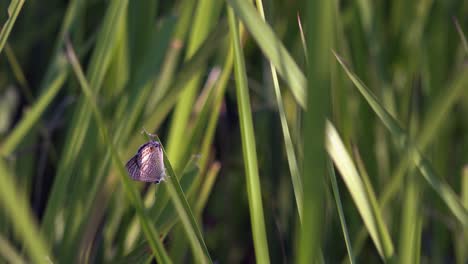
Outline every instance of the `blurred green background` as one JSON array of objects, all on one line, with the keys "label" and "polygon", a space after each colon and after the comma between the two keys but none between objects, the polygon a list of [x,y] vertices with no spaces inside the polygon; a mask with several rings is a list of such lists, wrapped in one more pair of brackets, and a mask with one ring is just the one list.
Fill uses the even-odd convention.
[{"label": "blurred green background", "polygon": [[[468,46],[465,35],[468,29],[468,1],[456,0],[379,1],[363,0],[348,1],[208,0],[157,1],[99,0],[42,1],[0,0],[0,263],[394,263],[468,263]],[[141,131],[156,133],[165,148],[166,181],[158,185],[132,181],[123,166],[148,139]]]}]

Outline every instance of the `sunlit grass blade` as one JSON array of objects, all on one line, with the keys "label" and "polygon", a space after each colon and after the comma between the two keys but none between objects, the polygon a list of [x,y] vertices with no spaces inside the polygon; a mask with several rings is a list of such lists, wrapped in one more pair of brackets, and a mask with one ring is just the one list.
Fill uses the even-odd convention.
[{"label": "sunlit grass blade", "polygon": [[468,226],[468,211],[461,204],[457,196],[447,183],[443,182],[436,174],[431,165],[421,154],[417,148],[409,139],[405,132],[398,123],[381,105],[375,96],[359,79],[355,74],[351,72],[339,56],[335,54],[335,56],[342,66],[346,73],[377,115],[392,134],[399,147],[401,147],[413,163],[420,171],[424,177],[442,199],[455,216],[464,226]]},{"label": "sunlit grass blade", "polygon": [[[270,61],[270,67],[277,104],[283,135],[289,168],[293,185],[294,194],[295,196],[297,209],[299,216],[300,221],[302,221],[303,199],[303,193],[302,180],[301,178],[296,155],[290,132],[287,121],[285,112],[280,88],[276,69],[273,63]],[[265,22],[265,16],[262,1],[258,0],[257,3],[257,7],[262,18]]]},{"label": "sunlit grass blade", "polygon": [[244,24],[251,34],[270,62],[273,64],[280,75],[288,85],[297,102],[302,108],[306,108],[306,78],[282,43],[277,37],[269,25],[263,21],[261,17],[255,10],[252,4],[247,1],[237,0],[228,0],[229,5],[232,7],[235,13]]},{"label": "sunlit grass blade", "polygon": [[384,224],[378,208],[372,205],[371,198],[372,193],[368,192],[367,188],[359,175],[358,171],[346,149],[339,135],[331,123],[327,123],[326,138],[326,147],[329,154],[340,172],[343,179],[366,226],[379,253],[384,260],[388,260],[394,254],[393,246],[388,232]]},{"label": "sunlit grass blade", "polygon": [[114,165],[117,166],[117,170],[128,198],[134,207],[139,218],[144,233],[158,262],[163,263],[171,263],[162,243],[159,238],[159,234],[150,220],[146,213],[142,202],[138,192],[129,178],[125,168],[119,156],[118,151],[110,139],[108,131],[105,125],[104,120],[97,106],[91,89],[89,86],[77,59],[72,49],[70,44],[67,44],[67,54],[75,74],[80,84],[80,86],[88,104],[91,108],[103,140],[110,149]]},{"label": "sunlit grass blade", "polygon": [[21,241],[30,257],[32,262],[37,263],[43,263],[53,259],[48,253],[47,245],[44,242],[39,232],[29,205],[24,194],[20,194],[15,186],[13,179],[14,178],[7,168],[7,166],[1,158],[0,160],[0,202],[14,229]]},{"label": "sunlit grass blade", "polygon": [[23,0],[12,0],[9,5],[8,10],[8,18],[6,22],[1,26],[0,37],[0,54],[3,49],[4,45],[5,45],[10,33],[21,10],[25,1]]},{"label": "sunlit grass blade", "polygon": [[328,161],[329,167],[329,172],[333,193],[335,200],[342,230],[345,241],[349,259],[350,263],[352,264],[356,263],[355,261],[355,257],[354,253],[352,249],[352,245],[350,239],[348,230],[345,217],[344,215],[343,208],[340,196],[334,168],[331,160]]},{"label": "sunlit grass blade", "polygon": [[237,106],[239,114],[239,118],[242,142],[242,148],[246,179],[246,186],[248,197],[253,238],[254,242],[255,255],[257,263],[269,263],[270,261],[267,238],[265,227],[261,189],[257,160],[256,145],[252,117],[252,113],[248,91],[247,82],[247,76],[245,66],[243,51],[240,42],[238,23],[232,8],[227,8],[231,39],[234,49],[234,64],[236,84]]}]

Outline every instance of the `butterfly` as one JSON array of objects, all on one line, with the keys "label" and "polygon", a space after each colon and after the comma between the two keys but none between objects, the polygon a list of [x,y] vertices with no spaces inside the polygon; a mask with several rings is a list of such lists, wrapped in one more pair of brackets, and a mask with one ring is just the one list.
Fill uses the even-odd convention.
[{"label": "butterfly", "polygon": [[157,184],[165,180],[166,176],[164,164],[163,152],[161,144],[159,142],[152,140],[140,146],[137,152],[126,164],[126,168],[130,176],[133,180],[147,182],[153,182]]}]

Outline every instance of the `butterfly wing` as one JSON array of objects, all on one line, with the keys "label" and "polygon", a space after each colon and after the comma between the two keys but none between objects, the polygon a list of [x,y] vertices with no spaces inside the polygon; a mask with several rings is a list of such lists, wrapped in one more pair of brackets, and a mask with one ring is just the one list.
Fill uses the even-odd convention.
[{"label": "butterfly wing", "polygon": [[138,162],[138,154],[134,156],[127,162],[126,167],[127,170],[131,178],[135,180],[139,180],[140,178],[140,166]]}]

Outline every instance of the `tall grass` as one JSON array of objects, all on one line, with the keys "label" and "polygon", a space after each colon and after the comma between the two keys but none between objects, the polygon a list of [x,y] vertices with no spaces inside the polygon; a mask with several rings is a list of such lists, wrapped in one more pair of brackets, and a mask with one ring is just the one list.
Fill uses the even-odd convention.
[{"label": "tall grass", "polygon": [[[466,263],[468,238],[468,136],[468,78],[466,33],[468,28],[466,1],[299,1],[183,0],[168,2],[154,0],[134,1],[25,1],[0,1],[0,262],[13,263],[212,263],[335,263],[339,262]],[[123,165],[147,139],[140,132],[145,129],[158,135],[157,140],[163,144],[167,181],[157,184],[131,181]]]}]

